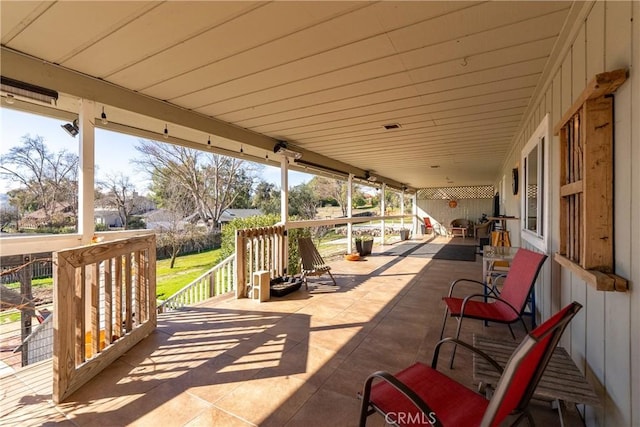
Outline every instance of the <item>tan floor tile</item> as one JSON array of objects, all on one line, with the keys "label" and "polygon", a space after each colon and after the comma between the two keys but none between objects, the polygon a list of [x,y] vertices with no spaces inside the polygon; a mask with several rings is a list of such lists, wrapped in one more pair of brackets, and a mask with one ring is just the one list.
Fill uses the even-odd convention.
[{"label": "tan floor tile", "polygon": [[302,426],[309,427],[334,426],[354,426],[358,423],[360,407],[360,401],[354,396],[349,397],[327,390],[318,390],[305,404],[286,425],[292,427]]},{"label": "tan floor tile", "polygon": [[239,362],[237,358],[229,355],[221,355],[212,359],[196,370],[191,371],[183,377],[172,381],[178,387],[188,391],[191,394],[209,403],[213,403],[232,391],[245,382],[255,377],[261,369],[259,368],[251,367]]},{"label": "tan floor tile", "polygon": [[244,427],[255,426],[255,425],[239,418],[231,414],[225,412],[217,408],[213,407],[204,410],[204,411],[192,420],[185,424],[184,427],[210,427],[214,426],[235,427]]},{"label": "tan floor tile", "polygon": [[337,355],[333,352],[319,347],[310,346],[308,342],[301,342],[287,354],[287,360],[275,367],[264,368],[258,373],[257,377],[261,378],[278,377],[286,377],[291,376],[307,382],[319,388],[344,360],[344,356]]},{"label": "tan floor tile", "polygon": [[120,425],[126,424],[133,426],[149,426],[157,424],[158,420],[166,420],[172,425],[183,425],[192,420],[195,415],[203,412],[211,408],[210,404],[176,387],[170,382],[166,382],[137,399],[128,407],[121,410],[117,413],[118,418],[126,422]]},{"label": "tan floor tile", "polygon": [[274,378],[256,379],[246,382],[217,402],[216,406],[225,411],[236,414],[240,414],[250,422],[262,426],[281,426],[286,423],[315,391],[316,387],[296,378],[290,377],[278,377]]}]

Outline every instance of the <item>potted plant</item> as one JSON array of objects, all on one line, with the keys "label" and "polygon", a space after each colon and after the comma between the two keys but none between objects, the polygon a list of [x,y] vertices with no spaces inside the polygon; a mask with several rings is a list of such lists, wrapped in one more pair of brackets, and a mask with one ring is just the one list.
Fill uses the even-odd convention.
[{"label": "potted plant", "polygon": [[373,245],[373,237],[369,235],[364,235],[356,237],[355,241],[356,245],[356,249],[360,256],[365,256],[371,254]]},{"label": "potted plant", "polygon": [[410,230],[406,228],[402,228],[404,229],[400,229],[400,240],[408,240],[410,235]]}]

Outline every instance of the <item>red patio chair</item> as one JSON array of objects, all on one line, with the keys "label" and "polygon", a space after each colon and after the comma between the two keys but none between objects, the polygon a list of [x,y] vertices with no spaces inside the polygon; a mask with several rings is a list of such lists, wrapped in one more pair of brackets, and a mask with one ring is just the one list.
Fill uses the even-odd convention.
[{"label": "red patio chair", "polygon": [[426,234],[431,234],[433,231],[433,227],[432,225],[429,217],[424,217],[425,231]]},{"label": "red patio chair", "polygon": [[[446,322],[449,316],[457,318],[458,322],[455,338],[459,338],[463,318],[470,318],[507,324],[514,340],[517,339],[510,325],[515,322],[521,321],[526,332],[527,330],[523,317],[529,296],[542,266],[548,256],[544,254],[520,248],[512,260],[511,266],[504,280],[502,290],[498,293],[497,289],[479,281],[467,279],[457,279],[451,285],[448,296],[443,298],[446,305],[440,337],[443,338]],[[476,293],[460,298],[452,296],[455,286],[463,282],[473,283],[483,285],[483,293]],[[454,346],[451,357],[450,365],[452,369],[456,350]]]},{"label": "red patio chair", "polygon": [[[573,302],[527,335],[511,356],[504,369],[485,353],[466,343],[450,337],[437,343],[431,366],[419,362],[394,375],[381,371],[374,373],[366,379],[361,397],[362,401],[359,426],[365,426],[368,415],[377,411],[385,417],[385,422],[401,426],[499,426],[512,414],[515,418],[510,425],[515,425],[526,416],[531,426],[533,420],[526,408],[539,381],[567,324],[582,307],[579,303]],[[436,370],[440,346],[450,342],[467,348],[485,359],[502,374],[490,401]],[[383,380],[373,384],[375,378]]]}]

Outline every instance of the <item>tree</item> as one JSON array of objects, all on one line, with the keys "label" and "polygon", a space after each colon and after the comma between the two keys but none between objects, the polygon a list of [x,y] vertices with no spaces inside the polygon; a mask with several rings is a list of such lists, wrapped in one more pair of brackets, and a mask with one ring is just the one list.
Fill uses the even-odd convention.
[{"label": "tree", "polygon": [[21,138],[22,145],[13,147],[1,158],[0,175],[15,182],[19,183],[22,194],[14,193],[15,197],[12,200],[23,205],[13,205],[23,212],[28,208],[43,209],[47,222],[51,222],[53,211],[56,203],[65,203],[72,207],[74,213],[77,212],[77,188],[78,156],[65,150],[54,153],[49,150],[42,136],[34,136],[26,135]]},{"label": "tree", "polygon": [[261,210],[264,215],[280,215],[280,191],[274,184],[262,181],[257,184],[252,200],[252,205],[253,207]]},{"label": "tree", "polygon": [[117,210],[121,223],[125,229],[129,229],[128,224],[131,216],[136,207],[135,192],[135,187],[128,176],[122,173],[114,175],[110,174],[106,175],[106,179],[99,182],[99,185],[105,188],[108,193],[100,198],[104,204]]},{"label": "tree", "polygon": [[171,258],[170,263],[170,268],[174,268],[176,259],[185,243],[206,232],[202,229],[193,224],[189,224],[185,219],[191,211],[192,204],[189,195],[183,191],[179,182],[169,180],[165,189],[165,196],[161,206],[166,210],[166,219],[158,236],[158,246],[169,246]]},{"label": "tree", "polygon": [[290,189],[289,194],[289,211],[288,209],[289,216],[297,216],[301,219],[309,220],[315,218],[317,208],[319,201],[310,184],[302,183]]},{"label": "tree", "polygon": [[336,201],[340,207],[343,216],[347,217],[347,182],[318,176],[312,179],[310,183],[312,186],[317,196],[322,199],[332,199]]},{"label": "tree", "polygon": [[[3,204],[0,208],[0,231],[4,232],[8,229],[18,228],[19,214],[17,209],[15,206],[5,205]],[[15,223],[15,227],[11,226]]]},{"label": "tree", "polygon": [[134,162],[150,173],[157,182],[174,182],[181,188],[181,192],[189,196],[195,214],[211,228],[217,226],[220,217],[225,210],[231,207],[239,196],[247,192],[247,182],[252,182],[254,170],[244,161],[220,155],[154,141],[142,140],[135,148],[143,156]]}]

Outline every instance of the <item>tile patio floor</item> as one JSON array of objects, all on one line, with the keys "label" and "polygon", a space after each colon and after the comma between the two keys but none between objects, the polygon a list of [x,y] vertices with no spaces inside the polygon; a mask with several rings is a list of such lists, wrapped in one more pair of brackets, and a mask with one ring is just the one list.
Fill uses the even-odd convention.
[{"label": "tile patio floor", "polygon": [[[262,303],[246,299],[217,298],[196,307],[160,315],[157,330],[74,394],[63,404],[55,406],[51,403],[51,362],[44,362],[29,369],[0,379],[0,425],[137,426],[352,426],[358,423],[359,403],[356,396],[368,374],[378,370],[396,371],[418,360],[430,363],[434,345],[438,338],[443,311],[441,299],[453,278],[481,278],[481,256],[475,262],[436,260],[415,256],[381,255],[384,250],[399,251],[399,245],[387,246],[360,262],[331,261],[339,288],[327,285],[327,276],[310,280],[313,289],[297,291],[287,297]],[[442,351],[439,369],[473,388],[470,355],[459,350],[454,371],[445,367],[449,350]],[[473,333],[509,337],[506,326],[494,325],[483,329],[481,322],[468,321],[463,329],[462,339],[471,340]],[[539,425],[558,425],[556,413],[542,405],[534,412]],[[475,244],[473,239],[437,237],[432,243]],[[369,417],[369,426],[385,425],[382,416]],[[404,244],[406,248],[425,242],[415,240]],[[448,331],[452,334],[456,321],[450,321]]]}]

